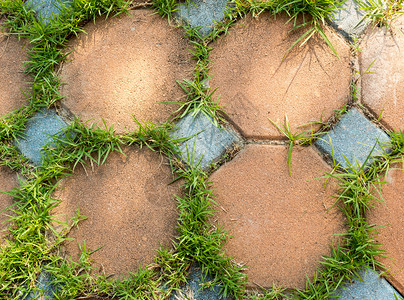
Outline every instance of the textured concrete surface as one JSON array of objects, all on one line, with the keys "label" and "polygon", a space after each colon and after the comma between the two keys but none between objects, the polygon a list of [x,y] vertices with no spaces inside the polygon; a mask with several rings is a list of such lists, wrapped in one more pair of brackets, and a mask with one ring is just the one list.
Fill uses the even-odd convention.
[{"label": "textured concrete surface", "polygon": [[[385,279],[379,276],[379,274],[372,270],[363,270],[359,271],[360,278],[352,280],[352,282],[345,285],[337,290],[334,297],[330,297],[330,299],[349,300],[359,299],[362,300],[397,300],[400,295]],[[395,294],[397,297],[396,299]]]},{"label": "textured concrete surface", "polygon": [[372,157],[367,160],[369,155],[375,156],[383,154],[383,151],[389,152],[390,150],[388,143],[390,139],[387,134],[377,127],[355,108],[347,112],[330,132],[320,137],[314,144],[331,159],[333,154],[336,163],[342,168],[351,172],[350,163],[355,169],[359,169],[366,161],[366,166],[372,165],[373,161]]},{"label": "textured concrete surface", "polygon": [[352,41],[356,38],[361,36],[367,27],[370,23],[370,19],[364,19],[365,13],[360,7],[357,0],[343,0],[338,6],[333,17],[329,22],[331,26],[338,30],[338,31],[350,41]]},{"label": "textured concrete surface", "polygon": [[[286,113],[290,122],[292,132],[310,129],[310,127],[297,127],[314,121],[326,120],[333,114],[334,110],[342,107],[349,100],[351,71],[349,47],[342,38],[327,30],[326,32],[341,58],[337,58],[321,39],[311,39],[304,47],[296,47],[285,56],[289,47],[296,41],[303,32],[302,30],[291,31],[293,22],[286,23],[289,18],[284,15],[277,16],[275,21],[268,13],[263,13],[257,18],[247,17],[239,21],[231,27],[227,35],[220,38],[215,44],[210,57],[212,78],[210,82],[212,89],[218,88],[215,95],[221,95],[220,103],[232,122],[242,133],[246,138],[261,139],[285,138],[268,119],[269,118],[279,124],[283,124]],[[314,125],[314,130],[319,127]]]},{"label": "textured concrete surface", "polygon": [[[11,206],[14,204],[12,197],[4,193],[0,193],[0,245],[6,236],[8,232],[4,231],[8,228],[10,224],[7,221],[13,213],[10,209],[14,209],[16,208]],[[0,166],[0,191],[10,192],[12,188],[17,187],[18,182],[17,181],[17,177],[15,173],[11,171],[8,167],[4,166]]]},{"label": "textured concrete surface", "polygon": [[134,148],[128,148],[124,150],[126,156],[115,152],[108,157],[105,165],[84,170],[80,167],[75,170],[73,177],[67,179],[62,182],[54,197],[63,201],[52,213],[57,216],[57,220],[63,221],[76,215],[79,207],[80,213],[88,218],[70,232],[69,237],[77,239],[64,245],[64,252],[66,256],[77,260],[80,254],[78,245],[85,242],[88,250],[94,250],[103,247],[90,256],[96,263],[96,273],[115,274],[115,278],[135,271],[141,264],[146,265],[152,263],[160,244],[168,247],[176,234],[177,211],[174,195],[180,192],[178,183],[169,185],[173,178],[167,160],[146,147],[141,150]]},{"label": "textured concrete surface", "polygon": [[[10,35],[6,35],[4,30],[0,29],[0,107],[0,117],[20,107],[27,102],[25,96],[21,90],[26,91],[28,90],[28,82],[32,81],[28,75],[24,74],[24,68],[23,61],[27,60],[26,54],[27,46],[28,48],[26,41],[22,40],[19,41],[17,37]],[[5,18],[0,16],[0,27],[5,25]]]},{"label": "textured concrete surface", "polygon": [[181,119],[175,126],[176,130],[171,133],[172,138],[182,138],[193,137],[178,145],[181,152],[182,158],[188,164],[198,164],[202,168],[206,168],[213,162],[218,161],[233,144],[242,142],[235,132],[222,128],[217,127],[211,122],[211,118],[201,113],[194,117],[190,114]]},{"label": "textured concrete surface", "polygon": [[192,77],[194,63],[188,50],[191,46],[183,35],[181,29],[168,26],[166,20],[146,9],[131,10],[128,15],[124,14],[119,18],[108,19],[102,18],[96,20],[95,25],[92,21],[83,28],[88,33],[72,40],[69,50],[74,50],[69,57],[70,61],[63,65],[61,76],[65,84],[60,92],[67,98],[61,103],[66,109],[81,117],[83,121],[97,122],[102,125],[101,119],[105,120],[108,126],[114,125],[117,132],[125,132],[126,128],[135,130],[136,126],[133,116],[140,121],[165,122],[178,107],[174,105],[158,104],[163,101],[185,101],[185,94],[179,86],[176,81]]},{"label": "textured concrete surface", "polygon": [[32,118],[28,120],[24,134],[24,136],[16,141],[17,146],[23,155],[29,158],[34,165],[38,166],[42,164],[44,152],[43,150],[45,146],[56,146],[51,136],[52,135],[64,136],[63,129],[68,125],[56,113],[54,110],[43,110],[45,111],[40,111],[34,114]]},{"label": "textured concrete surface", "polygon": [[378,229],[379,234],[376,238],[376,241],[382,244],[381,248],[387,251],[392,259],[382,258],[377,258],[388,267],[390,275],[387,279],[404,295],[404,238],[403,234],[404,230],[404,225],[401,218],[404,214],[404,174],[402,164],[391,165],[391,168],[387,174],[380,179],[386,183],[382,187],[382,196],[385,202],[377,203],[368,215],[369,223],[379,226],[389,225]]},{"label": "textured concrete surface", "polygon": [[214,278],[208,274],[202,273],[202,268],[197,265],[193,265],[190,270],[190,274],[188,275],[187,284],[179,291],[172,294],[169,299],[172,300],[183,300],[187,299],[208,300],[217,300],[226,299],[230,300],[230,298],[224,297],[220,294],[220,287],[216,286],[208,288],[202,289],[202,283],[212,281]]},{"label": "textured concrete surface", "polygon": [[25,2],[28,7],[33,9],[35,11],[37,18],[46,22],[47,23],[52,20],[57,16],[66,8],[70,6],[72,1],[70,0],[28,0]]},{"label": "textured concrete surface", "polygon": [[228,9],[228,6],[232,4],[227,0],[193,0],[193,2],[189,5],[185,3],[181,3],[176,6],[177,10],[173,15],[184,25],[194,27],[200,27],[200,33],[207,35],[213,30],[215,26],[215,22],[221,21],[225,19],[225,14]]},{"label": "textured concrete surface", "polygon": [[361,58],[361,73],[370,72],[374,73],[362,76],[362,95],[363,103],[377,115],[381,115],[381,120],[388,128],[396,130],[404,130],[404,35],[398,31],[404,32],[404,16],[402,16],[392,24],[393,31],[388,31],[384,28],[375,27],[366,37],[361,45],[360,60]]},{"label": "textured concrete surface", "polygon": [[336,240],[335,234],[344,232],[342,215],[336,208],[327,212],[335,200],[330,196],[336,193],[336,187],[332,181],[323,190],[323,180],[311,180],[321,176],[331,169],[312,148],[293,148],[292,176],[289,176],[287,163],[288,149],[283,146],[257,145],[248,145],[231,161],[224,165],[209,178],[213,183],[213,194],[218,205],[216,217],[219,225],[223,225],[234,238],[230,238],[224,248],[227,254],[235,257],[236,261],[248,265],[247,272],[250,287],[257,284],[265,288],[272,287],[272,284],[289,288],[305,288],[305,273],[311,278],[319,264],[322,255],[330,255],[330,247]]}]

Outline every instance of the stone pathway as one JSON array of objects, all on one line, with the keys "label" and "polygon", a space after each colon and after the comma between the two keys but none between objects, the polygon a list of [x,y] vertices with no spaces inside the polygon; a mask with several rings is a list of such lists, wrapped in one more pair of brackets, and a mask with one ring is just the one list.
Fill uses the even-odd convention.
[{"label": "stone pathway", "polygon": [[[228,124],[216,128],[206,114],[188,115],[176,122],[170,134],[174,138],[192,137],[180,144],[181,160],[188,165],[197,163],[210,174],[217,211],[213,223],[230,230],[232,237],[223,249],[239,263],[247,265],[248,288],[279,286],[302,289],[320,265],[321,256],[330,255],[330,247],[347,228],[343,215],[334,205],[338,182],[331,180],[326,184],[318,177],[338,166],[337,172],[353,172],[373,164],[371,156],[391,152],[387,130],[404,130],[404,36],[370,25],[354,0],[341,4],[334,19],[324,29],[339,55],[338,59],[321,39],[312,39],[304,47],[295,47],[285,56],[290,45],[301,35],[301,31],[290,33],[292,25],[283,14],[274,19],[264,13],[257,18],[247,17],[236,22],[229,32],[212,43],[210,88],[216,89]],[[58,104],[59,110],[43,110],[32,116],[23,135],[14,143],[35,167],[42,165],[44,145],[52,146],[52,135],[59,134],[77,115],[87,124],[112,125],[118,134],[137,128],[134,119],[159,123],[173,120],[178,106],[159,102],[183,102],[187,97],[175,81],[191,78],[195,64],[188,50],[191,46],[180,27],[169,26],[166,20],[142,7],[118,18],[99,19],[84,26],[86,33],[72,39],[68,46],[69,60],[58,69],[64,84],[60,89],[64,99]],[[88,218],[68,234],[76,240],[65,244],[60,248],[67,259],[79,260],[78,242],[93,250],[103,246],[91,256],[96,261],[94,273],[112,275],[116,278],[123,278],[140,266],[152,263],[159,244],[170,247],[176,235],[177,210],[174,194],[181,195],[180,182],[174,183],[167,158],[147,148],[135,149],[129,147],[109,155],[105,165],[94,167],[77,166],[72,176],[63,180],[52,196],[62,202],[52,212],[56,217],[55,225],[60,231],[67,230],[61,223],[79,212]],[[381,228],[377,239],[392,259],[379,258],[389,269],[386,278],[373,271],[360,271],[361,280],[355,280],[336,291],[340,299],[395,299],[395,295],[404,294],[404,225],[402,218],[404,211],[404,175],[402,163],[396,163],[383,177],[386,182],[381,191],[384,201],[372,209],[368,217],[371,224],[390,226]],[[9,113],[25,104],[26,99],[21,91],[29,89],[30,78],[22,72],[26,53],[25,43],[0,32],[0,116]],[[217,22],[224,18],[230,2],[195,0],[190,9],[182,3],[174,16],[183,25],[198,26],[201,34],[208,35]],[[331,131],[322,134],[312,146],[294,146],[290,171],[288,167],[288,144],[284,135],[271,123],[284,124],[286,115],[292,132],[316,131],[330,120]],[[217,288],[205,293],[199,289],[202,275],[197,265],[191,268],[188,284],[172,295],[170,299],[219,299]],[[60,8],[52,1],[31,0],[26,2],[37,10],[37,17],[49,22],[59,14]],[[18,184],[16,174],[1,165],[0,172],[0,190],[9,191]],[[13,202],[10,195],[0,194],[0,221],[6,220]],[[50,293],[58,289],[48,283],[47,272],[38,277],[38,287]],[[352,100],[351,90],[357,66],[362,77],[358,79],[359,99]],[[360,50],[355,53],[349,43],[361,37]],[[394,22],[395,29],[404,30],[404,16]],[[336,110],[343,110],[345,104],[350,108],[338,119]],[[32,293],[24,299],[36,299],[37,295]],[[8,224],[1,224],[0,229],[6,229]]]}]

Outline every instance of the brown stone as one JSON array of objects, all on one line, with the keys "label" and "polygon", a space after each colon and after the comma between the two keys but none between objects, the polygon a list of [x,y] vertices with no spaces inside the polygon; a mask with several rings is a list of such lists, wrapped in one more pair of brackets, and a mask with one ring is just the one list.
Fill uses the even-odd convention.
[{"label": "brown stone", "polygon": [[379,233],[376,239],[377,242],[381,243],[381,249],[385,250],[389,253],[388,256],[392,259],[384,258],[377,258],[387,267],[390,275],[386,279],[392,282],[394,286],[400,293],[404,294],[404,224],[402,220],[404,213],[404,174],[402,164],[397,165],[393,165],[385,177],[383,175],[382,179],[385,183],[381,189],[384,202],[376,202],[374,207],[371,210],[368,216],[369,224],[375,224],[378,226],[388,226],[377,229]]},{"label": "brown stone", "polygon": [[250,144],[230,162],[223,166],[210,177],[213,182],[213,193],[219,206],[217,216],[218,224],[229,230],[232,237],[225,246],[226,253],[248,266],[247,271],[249,285],[257,284],[265,288],[272,287],[272,284],[289,288],[305,288],[305,273],[311,279],[323,255],[330,255],[330,247],[337,239],[335,235],[344,231],[342,212],[335,208],[331,208],[335,200],[330,196],[336,194],[336,185],[329,183],[324,190],[324,180],[315,179],[330,171],[329,167],[312,148],[295,147],[293,151],[292,166],[292,176],[289,176],[287,163],[288,149],[283,146],[278,146]]},{"label": "brown stone", "polygon": [[211,72],[213,76],[210,82],[212,88],[219,88],[216,95],[221,95],[220,102],[231,120],[247,138],[260,139],[275,139],[283,136],[268,119],[269,118],[282,125],[286,114],[291,124],[292,132],[310,129],[297,127],[309,122],[327,120],[332,114],[334,110],[342,107],[349,100],[351,71],[350,66],[350,53],[349,46],[339,37],[325,28],[326,33],[340,56],[339,60],[321,38],[312,38],[302,47],[295,46],[285,58],[286,51],[301,35],[305,31],[299,30],[291,32],[293,22],[285,24],[288,18],[284,16],[277,16],[275,20],[267,14],[261,14],[258,18],[246,17],[231,28],[226,36],[220,38],[215,45],[211,55],[212,65]]},{"label": "brown stone", "polygon": [[[5,35],[5,31],[0,31],[0,117],[20,107],[26,102],[26,98],[21,90],[26,91],[30,81],[32,81],[30,77],[24,73],[24,68],[23,61],[27,61],[25,43],[21,40],[20,42],[16,36]],[[0,16],[0,26],[4,25],[2,21]]]},{"label": "brown stone", "polygon": [[90,124],[104,119],[109,126],[113,125],[118,132],[124,132],[126,128],[133,130],[136,126],[132,115],[140,121],[165,122],[179,106],[157,103],[164,101],[183,101],[186,97],[176,81],[191,77],[194,65],[191,61],[191,55],[187,49],[191,47],[180,28],[170,27],[166,20],[157,15],[152,15],[153,11],[144,9],[130,11],[129,15],[105,20],[101,18],[94,23],[90,23],[83,28],[88,35],[81,35],[70,43],[70,51],[75,50],[69,56],[70,61],[64,64],[61,71],[62,80],[66,83],[61,90],[62,95],[66,97],[62,102],[63,106],[69,111],[81,117],[83,121],[91,120]]},{"label": "brown stone", "polygon": [[[7,234],[5,230],[9,227],[10,224],[7,221],[10,217],[12,215],[12,211],[10,209],[14,202],[12,197],[4,193],[0,193],[0,245]],[[17,186],[17,178],[15,173],[8,168],[4,166],[0,166],[0,190],[3,191],[8,192],[12,190],[12,188]]]},{"label": "brown stone", "polygon": [[[360,56],[361,74],[364,74],[362,78],[362,95],[363,103],[378,116],[382,116],[381,121],[387,127],[395,130],[404,129],[404,37],[399,31],[404,32],[404,16],[402,16],[393,23],[394,31],[389,31],[384,27],[380,28],[376,27],[368,34],[361,46],[362,51]],[[365,76],[364,72],[373,72]]]},{"label": "brown stone", "polygon": [[135,272],[139,266],[152,263],[159,245],[168,246],[176,234],[177,209],[173,194],[180,192],[177,184],[169,185],[173,178],[167,160],[146,147],[141,150],[133,149],[125,149],[126,157],[116,152],[110,154],[105,164],[90,170],[76,169],[73,177],[64,180],[54,197],[63,201],[53,212],[59,221],[63,221],[74,216],[80,207],[80,213],[89,218],[79,224],[79,228],[74,228],[68,236],[77,240],[65,244],[65,254],[77,261],[79,256],[79,244],[85,243],[88,250],[94,250],[102,246],[100,250],[92,254],[91,258],[96,261],[96,268],[102,265],[103,269],[107,274],[126,275],[130,272]]}]

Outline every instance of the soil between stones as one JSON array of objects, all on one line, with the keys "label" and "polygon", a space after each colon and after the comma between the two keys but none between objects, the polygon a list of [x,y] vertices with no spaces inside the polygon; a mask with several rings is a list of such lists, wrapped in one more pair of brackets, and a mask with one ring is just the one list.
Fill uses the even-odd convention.
[{"label": "soil between stones", "polygon": [[94,253],[91,258],[96,261],[97,273],[105,271],[105,273],[126,276],[130,272],[135,272],[139,266],[152,263],[160,244],[164,246],[170,246],[170,241],[176,237],[177,212],[174,194],[179,194],[179,183],[168,185],[173,179],[167,160],[146,147],[141,150],[131,149],[125,149],[126,157],[116,152],[110,154],[105,165],[84,171],[83,168],[76,169],[74,176],[63,181],[60,188],[56,192],[54,197],[63,201],[52,212],[58,221],[65,221],[67,217],[72,218],[80,206],[80,213],[89,218],[78,224],[80,228],[74,228],[68,236],[77,240],[65,244],[65,254],[77,260],[80,254],[78,244],[86,243],[87,250],[94,250],[102,246],[103,248]]},{"label": "soil between stones", "polygon": [[188,50],[191,46],[185,37],[183,30],[169,26],[166,20],[157,15],[152,15],[153,11],[144,9],[130,11],[128,15],[106,20],[100,18],[96,20],[95,24],[89,23],[83,28],[87,33],[72,41],[69,46],[69,51],[74,50],[69,56],[70,61],[62,65],[61,76],[65,84],[61,90],[62,95],[66,97],[62,104],[67,110],[81,117],[83,121],[92,120],[90,123],[96,122],[101,123],[101,119],[105,120],[108,126],[114,125],[115,130],[120,133],[124,132],[126,128],[132,129],[136,128],[132,115],[139,121],[165,122],[178,106],[158,104],[163,101],[185,101],[185,94],[176,82],[191,77],[194,64],[191,60],[191,55]]}]

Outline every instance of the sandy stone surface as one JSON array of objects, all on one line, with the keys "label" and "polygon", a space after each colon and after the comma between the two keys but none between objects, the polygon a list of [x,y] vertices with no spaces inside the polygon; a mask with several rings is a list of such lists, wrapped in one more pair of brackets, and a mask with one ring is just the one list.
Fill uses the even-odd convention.
[{"label": "sandy stone surface", "polygon": [[278,15],[276,21],[267,14],[262,14],[256,19],[249,17],[239,21],[229,31],[227,35],[218,39],[210,58],[212,62],[211,72],[213,76],[210,82],[212,88],[219,88],[215,95],[221,95],[220,102],[231,120],[247,138],[262,139],[269,139],[283,137],[267,118],[270,118],[279,124],[283,124],[286,113],[293,131],[308,129],[296,127],[313,121],[326,120],[332,115],[334,109],[340,108],[348,101],[351,71],[350,66],[350,54],[348,45],[339,37],[335,34],[325,30],[341,59],[338,59],[321,39],[312,39],[303,47],[296,47],[282,60],[289,47],[296,41],[303,32],[299,31],[291,33],[292,23],[285,24],[287,17]]},{"label": "sandy stone surface", "polygon": [[65,254],[75,260],[78,259],[79,250],[77,242],[81,244],[86,243],[87,249],[94,250],[102,246],[104,247],[90,257],[96,261],[97,272],[101,272],[101,264],[107,274],[126,275],[130,272],[135,272],[142,262],[143,265],[152,263],[160,244],[166,247],[176,235],[177,213],[174,195],[179,193],[179,185],[167,185],[173,180],[168,162],[156,152],[152,152],[145,147],[141,151],[134,148],[125,150],[126,157],[118,153],[113,152],[107,160],[107,164],[99,167],[89,168],[85,171],[81,168],[75,170],[74,176],[63,181],[59,190],[55,193],[54,197],[63,201],[53,212],[59,220],[65,221],[67,216],[73,217],[80,206],[80,214],[86,215],[88,219],[79,224],[79,229],[74,228],[68,236],[77,239],[64,245]]},{"label": "sandy stone surface", "polygon": [[[31,79],[28,75],[24,74],[24,68],[23,61],[27,61],[26,53],[26,49],[23,49],[25,45],[24,41],[19,41],[17,37],[5,35],[5,32],[0,30],[0,117],[18,108],[26,102],[26,98],[20,89],[26,91],[31,80]],[[0,17],[0,26],[3,25],[5,20]]]},{"label": "sandy stone surface", "polygon": [[402,220],[404,213],[404,172],[401,164],[391,166],[390,170],[385,177],[383,175],[382,180],[386,182],[382,187],[382,193],[385,203],[376,203],[376,207],[372,209],[368,217],[369,223],[379,226],[389,225],[378,230],[379,234],[375,240],[382,244],[381,248],[389,252],[391,259],[379,258],[379,260],[387,266],[389,272],[392,276],[386,277],[400,293],[404,294],[404,254],[403,250],[404,246],[404,224]]},{"label": "sandy stone surface", "polygon": [[178,106],[172,105],[156,104],[163,101],[185,101],[185,95],[176,81],[191,77],[194,64],[191,60],[191,56],[188,50],[191,46],[184,37],[184,33],[178,28],[170,27],[167,21],[156,14],[152,16],[153,10],[141,9],[130,11],[129,15],[105,20],[101,18],[97,19],[96,23],[90,23],[83,28],[88,34],[73,40],[70,44],[69,50],[75,50],[69,56],[70,61],[63,65],[61,73],[62,79],[66,83],[61,90],[62,95],[67,98],[61,103],[66,109],[75,114],[81,116],[83,121],[93,120],[89,123],[99,122],[103,118],[109,126],[113,125],[118,132],[124,132],[125,128],[134,129],[135,125],[132,114],[140,121],[165,122]]},{"label": "sandy stone surface", "polygon": [[360,46],[362,50],[360,58],[361,72],[362,74],[368,71],[375,74],[363,75],[362,79],[362,95],[363,103],[373,111],[378,116],[382,114],[381,120],[389,129],[404,130],[404,36],[397,31],[404,32],[404,16],[402,16],[392,24],[396,29],[393,34],[384,28],[377,27],[369,33]]},{"label": "sandy stone surface", "polygon": [[287,148],[283,146],[257,145],[250,144],[230,162],[223,166],[211,176],[215,198],[219,206],[217,216],[218,225],[224,224],[234,238],[229,239],[225,247],[227,254],[235,257],[236,261],[248,264],[247,272],[249,285],[254,286],[258,284],[266,288],[272,287],[273,283],[289,288],[305,288],[305,273],[311,278],[319,264],[322,255],[330,255],[330,247],[337,238],[333,235],[344,232],[342,213],[333,207],[327,214],[327,209],[331,207],[334,200],[330,195],[335,195],[336,185],[328,185],[323,189],[324,180],[310,180],[321,176],[330,169],[312,148],[297,148],[293,149],[292,177],[289,176],[287,162]]},{"label": "sandy stone surface", "polygon": [[[13,213],[9,210],[4,210],[11,206],[14,202],[11,196],[1,193],[0,194],[0,244],[7,233],[4,230],[9,227],[9,223],[4,223],[10,218],[8,217]],[[11,171],[8,167],[0,166],[0,191],[11,191],[13,187],[17,187],[17,178],[15,173]]]}]

